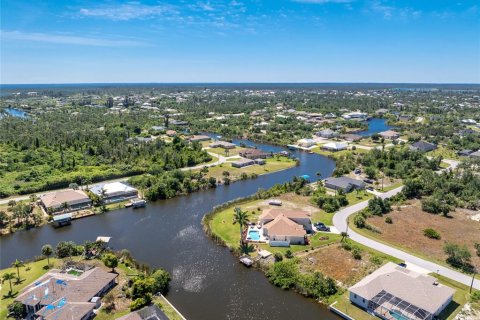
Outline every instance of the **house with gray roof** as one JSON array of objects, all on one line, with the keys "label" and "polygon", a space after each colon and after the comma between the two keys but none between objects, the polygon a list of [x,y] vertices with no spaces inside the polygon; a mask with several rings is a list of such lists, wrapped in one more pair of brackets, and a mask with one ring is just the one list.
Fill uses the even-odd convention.
[{"label": "house with gray roof", "polygon": [[359,190],[365,189],[366,185],[364,181],[356,179],[344,176],[340,177],[331,177],[324,180],[324,186],[331,189],[336,190],[342,190],[346,193],[356,189]]},{"label": "house with gray roof", "polygon": [[455,290],[447,286],[440,284],[437,279],[429,275],[421,274],[390,262],[383,266],[364,278],[359,282],[349,288],[349,296],[352,303],[360,307],[382,319],[400,319],[423,320],[434,320],[452,301]]},{"label": "house with gray roof", "polygon": [[411,151],[412,150],[424,152],[428,152],[437,149],[437,147],[435,144],[423,141],[418,141],[410,146]]}]

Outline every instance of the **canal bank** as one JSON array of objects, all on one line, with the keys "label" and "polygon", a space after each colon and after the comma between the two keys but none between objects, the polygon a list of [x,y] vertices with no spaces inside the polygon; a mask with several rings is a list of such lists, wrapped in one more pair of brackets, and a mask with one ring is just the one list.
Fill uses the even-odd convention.
[{"label": "canal bank", "polygon": [[[60,241],[69,240],[82,243],[86,240],[94,240],[99,235],[112,236],[111,245],[116,249],[126,248],[131,251],[139,261],[147,263],[154,267],[162,267],[171,272],[173,278],[168,298],[182,313],[188,319],[291,319],[301,314],[303,319],[338,319],[338,317],[316,302],[302,297],[294,292],[284,291],[271,285],[261,271],[245,269],[227,248],[219,246],[204,233],[201,224],[201,218],[215,206],[231,200],[253,194],[260,188],[267,189],[278,183],[289,181],[295,176],[306,174],[317,180],[316,172],[320,172],[322,178],[330,176],[335,168],[334,161],[323,156],[301,152],[294,152],[294,156],[300,159],[300,166],[262,176],[252,180],[239,181],[229,186],[222,185],[216,188],[168,200],[149,203],[146,208],[134,210],[130,209],[121,210],[114,214],[100,215],[78,220],[73,224],[64,228],[54,229],[49,226],[19,232],[1,238],[1,268],[7,267],[16,258],[25,260],[40,255],[41,246],[47,243],[54,245]],[[283,148],[234,139],[235,144],[243,141],[248,145],[255,145],[264,150],[278,152]]]}]

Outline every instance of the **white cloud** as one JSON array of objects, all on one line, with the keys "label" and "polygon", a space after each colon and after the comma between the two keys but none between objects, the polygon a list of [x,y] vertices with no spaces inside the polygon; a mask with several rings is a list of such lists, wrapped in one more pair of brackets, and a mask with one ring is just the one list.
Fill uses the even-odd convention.
[{"label": "white cloud", "polygon": [[411,8],[402,8],[388,5],[381,1],[377,0],[372,2],[371,9],[372,11],[380,14],[386,19],[398,19],[407,20],[411,18],[417,18],[421,16],[422,12],[418,10],[415,10]]},{"label": "white cloud", "polygon": [[134,19],[149,18],[166,14],[175,14],[175,8],[169,5],[146,5],[136,2],[130,2],[128,3],[119,5],[101,6],[93,8],[84,8],[80,9],[80,14],[84,16],[104,18],[111,20],[125,21]]},{"label": "white cloud", "polygon": [[146,44],[138,41],[119,39],[112,39],[66,35],[57,34],[35,33],[29,33],[18,31],[7,31],[1,30],[1,38],[5,40],[13,40],[30,41],[47,43],[51,43],[72,45],[91,46],[110,47],[133,46],[145,46]]}]

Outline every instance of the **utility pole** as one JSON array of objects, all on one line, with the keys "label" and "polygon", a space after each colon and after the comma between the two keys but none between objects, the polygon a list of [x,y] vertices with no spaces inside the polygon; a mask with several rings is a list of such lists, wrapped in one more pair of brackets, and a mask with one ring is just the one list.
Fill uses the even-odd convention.
[{"label": "utility pole", "polygon": [[476,272],[477,271],[476,268],[474,268],[472,278],[471,284],[469,292],[471,295],[472,291],[472,290],[475,278]]}]

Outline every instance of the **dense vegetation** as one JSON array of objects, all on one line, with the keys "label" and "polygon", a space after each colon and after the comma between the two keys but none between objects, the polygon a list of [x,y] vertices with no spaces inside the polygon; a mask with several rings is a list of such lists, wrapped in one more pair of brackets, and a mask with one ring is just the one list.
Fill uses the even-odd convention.
[{"label": "dense vegetation", "polygon": [[147,112],[115,113],[105,113],[105,109],[79,108],[74,112],[70,110],[59,110],[55,112],[45,112],[35,118],[36,120],[11,118],[0,120],[0,196],[4,197],[13,194],[31,193],[51,189],[66,187],[72,182],[81,185],[97,181],[149,172],[156,173],[191,166],[212,160],[210,156],[197,144],[190,144],[175,137],[172,143],[167,143],[160,138],[148,143],[137,140],[145,128],[161,121],[150,118]]}]

